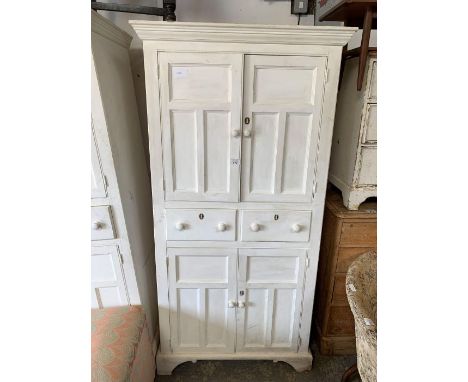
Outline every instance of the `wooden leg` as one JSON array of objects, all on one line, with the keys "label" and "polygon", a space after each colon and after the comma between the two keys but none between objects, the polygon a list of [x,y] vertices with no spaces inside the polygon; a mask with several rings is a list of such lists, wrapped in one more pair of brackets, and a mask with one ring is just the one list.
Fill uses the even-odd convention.
[{"label": "wooden leg", "polygon": [[358,373],[357,364],[357,363],[353,365],[345,371],[342,377],[341,382],[347,382]]},{"label": "wooden leg", "polygon": [[373,12],[371,7],[368,7],[365,15],[363,25],[363,29],[361,43],[361,49],[359,57],[359,66],[357,84],[357,89],[359,92],[362,88],[362,85],[364,77],[367,58],[370,38],[371,30],[372,26]]}]

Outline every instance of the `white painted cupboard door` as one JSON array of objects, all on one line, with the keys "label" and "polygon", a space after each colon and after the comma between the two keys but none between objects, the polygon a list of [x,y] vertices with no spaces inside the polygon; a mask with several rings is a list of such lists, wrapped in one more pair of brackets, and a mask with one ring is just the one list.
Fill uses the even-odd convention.
[{"label": "white painted cupboard door", "polygon": [[103,308],[115,306],[123,306],[129,304],[126,285],[119,251],[117,246],[97,246],[91,248],[91,308]]},{"label": "white painted cupboard door", "polygon": [[298,330],[301,306],[306,250],[298,249],[239,249],[238,289],[237,340],[236,351],[257,351],[261,350],[276,351],[297,351],[298,341]]},{"label": "white painted cupboard door", "polygon": [[170,310],[171,340],[173,351],[186,351],[226,353],[234,351],[235,331],[236,266],[237,249],[171,248],[167,250],[169,261],[169,288]]},{"label": "white painted cupboard door", "polygon": [[93,121],[91,119],[91,141],[92,148],[91,163],[91,198],[99,198],[106,197],[106,191],[104,179],[104,174],[103,176],[101,165],[98,147],[97,142],[95,137]]},{"label": "white painted cupboard door", "polygon": [[202,54],[177,53],[159,53],[162,123],[164,171],[166,200],[219,201],[238,201],[240,161],[241,120],[242,55],[210,53]]},{"label": "white painted cupboard door", "polygon": [[245,55],[244,82],[242,170],[242,201],[292,202],[311,202],[313,198],[317,168],[318,148],[320,133],[322,99],[324,90],[326,57],[287,56]]}]

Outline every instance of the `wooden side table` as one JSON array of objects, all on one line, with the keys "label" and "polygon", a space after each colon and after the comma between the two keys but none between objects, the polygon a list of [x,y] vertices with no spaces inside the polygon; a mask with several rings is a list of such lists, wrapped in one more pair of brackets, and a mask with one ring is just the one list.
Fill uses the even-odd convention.
[{"label": "wooden side table", "polygon": [[345,286],[346,272],[352,261],[362,254],[377,247],[377,203],[373,201],[364,202],[357,211],[349,211],[343,205],[341,194],[337,189],[330,185],[327,193],[322,234],[318,274],[315,299],[313,326],[314,337],[322,354],[333,355],[356,354],[354,319],[347,300]]}]

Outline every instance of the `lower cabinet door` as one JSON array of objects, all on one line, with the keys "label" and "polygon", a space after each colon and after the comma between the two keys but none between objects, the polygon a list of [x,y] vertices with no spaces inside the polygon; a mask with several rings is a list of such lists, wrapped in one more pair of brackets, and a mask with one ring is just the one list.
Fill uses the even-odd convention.
[{"label": "lower cabinet door", "polygon": [[298,330],[302,296],[306,250],[298,249],[239,249],[238,289],[237,294],[238,305],[237,312],[237,338],[236,351],[274,351],[297,350],[298,342]]},{"label": "lower cabinet door", "polygon": [[117,246],[93,246],[91,249],[91,308],[104,308],[118,306],[128,305],[129,303],[125,281],[119,251]]},{"label": "lower cabinet door", "polygon": [[236,291],[236,271],[237,249],[177,248],[168,248],[167,252],[169,260],[169,291],[170,307],[171,343],[174,352],[234,352],[235,335]]}]

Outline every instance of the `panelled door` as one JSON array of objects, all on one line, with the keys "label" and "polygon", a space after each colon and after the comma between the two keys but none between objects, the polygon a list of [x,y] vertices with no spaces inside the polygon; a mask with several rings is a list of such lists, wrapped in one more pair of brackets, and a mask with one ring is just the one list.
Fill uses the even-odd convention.
[{"label": "panelled door", "polygon": [[320,134],[321,111],[325,80],[326,57],[249,55],[245,55],[244,72],[243,134],[242,163],[242,201],[291,202],[311,202],[313,198],[317,167],[317,153]]},{"label": "panelled door", "polygon": [[174,351],[219,352],[234,352],[235,334],[236,265],[237,249],[175,248],[167,249],[169,261],[169,291],[170,305],[171,343]]},{"label": "panelled door", "polygon": [[236,351],[256,351],[261,350],[276,351],[297,351],[299,318],[302,300],[302,289],[306,254],[306,250],[300,249],[239,249],[238,289],[237,294],[238,303],[237,316],[237,338]]},{"label": "panelled door", "polygon": [[230,54],[208,53],[202,55],[187,53],[159,53],[160,74],[161,114],[164,148],[163,156],[166,200],[215,201],[239,201],[239,185],[241,126],[242,58],[242,54]]}]

